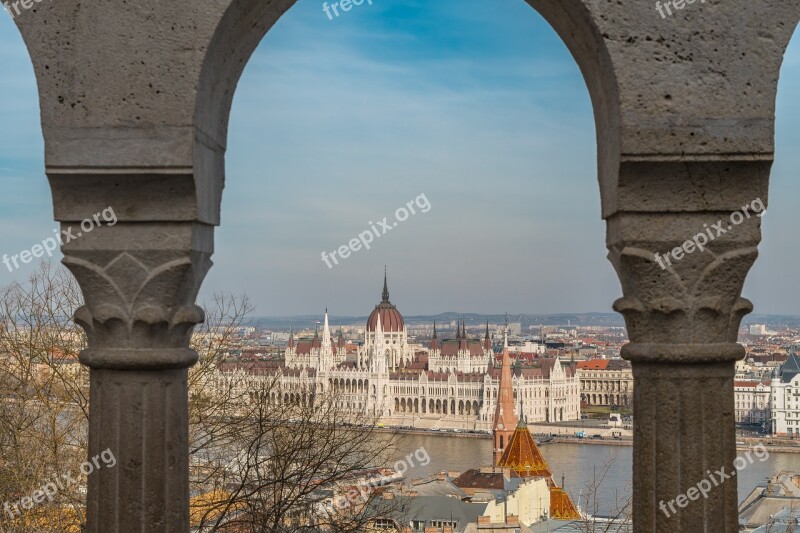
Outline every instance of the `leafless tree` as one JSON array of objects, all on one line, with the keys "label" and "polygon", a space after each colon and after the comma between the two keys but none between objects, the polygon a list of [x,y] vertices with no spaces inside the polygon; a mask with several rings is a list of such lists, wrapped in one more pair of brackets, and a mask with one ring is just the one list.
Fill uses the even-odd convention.
[{"label": "leafless tree", "polygon": [[[585,517],[574,522],[579,530],[586,533],[631,533],[632,529],[631,522],[632,494],[629,482],[622,488],[615,487],[611,488],[603,485],[607,475],[614,463],[613,459],[609,459],[600,466],[594,468],[592,480],[586,483],[585,492],[578,503]],[[613,491],[612,511],[604,516],[600,516],[601,505],[603,501],[608,500],[611,496],[611,491]]]},{"label": "leafless tree", "polygon": [[[368,467],[384,464],[391,452],[394,437],[377,432],[375,416],[356,420],[352,412],[327,391],[309,390],[303,400],[287,401],[280,388],[280,364],[257,379],[242,373],[241,379],[226,379],[221,367],[242,344],[237,334],[253,309],[246,297],[215,296],[206,309],[206,322],[197,328],[191,342],[201,358],[190,371],[190,450],[193,495],[192,520],[200,531],[260,532],[265,531],[364,531],[372,518],[390,512],[391,505],[383,505],[379,490],[370,490],[347,505],[328,506],[330,493],[341,494],[362,480]],[[78,532],[85,521],[83,482],[79,467],[87,459],[89,393],[88,369],[77,363],[77,355],[86,345],[85,333],[70,320],[83,301],[76,281],[65,269],[44,263],[25,283],[14,283],[0,290],[0,493],[12,512],[0,508],[0,533]],[[68,473],[82,482],[60,488],[54,498],[26,508],[19,504],[61,473]]]},{"label": "leafless tree", "polygon": [[[76,356],[86,343],[84,332],[68,321],[81,301],[80,291],[73,279],[63,268],[52,269],[46,262],[24,284],[14,283],[0,290],[0,458],[0,493],[4,498],[0,526],[0,531],[67,531],[83,522],[83,496],[78,485],[66,483],[60,476],[65,473],[80,478],[79,466],[86,460],[88,397],[88,371],[77,363]],[[62,482],[54,496],[45,500],[49,504],[34,507],[28,498],[36,498],[36,492],[56,478]],[[65,524],[65,517],[69,517],[70,524]]]},{"label": "leafless tree", "polygon": [[196,502],[193,520],[200,531],[271,532],[336,531],[361,533],[374,518],[392,514],[394,502],[380,498],[380,488],[368,482],[372,467],[384,464],[390,459],[397,437],[377,431],[378,416],[357,415],[331,392],[311,385],[301,393],[290,395],[281,385],[282,368],[268,363],[244,362],[236,374],[223,374],[221,369],[244,317],[250,308],[246,298],[217,298],[201,334],[195,336],[201,358],[192,373],[192,440],[195,492],[206,494]]}]

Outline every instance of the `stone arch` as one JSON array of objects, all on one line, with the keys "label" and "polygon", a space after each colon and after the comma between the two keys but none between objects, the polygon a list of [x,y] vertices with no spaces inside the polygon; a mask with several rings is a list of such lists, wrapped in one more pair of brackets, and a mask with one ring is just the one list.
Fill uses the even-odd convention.
[{"label": "stone arch", "polygon": [[[732,379],[732,362],[743,354],[736,344],[737,325],[752,305],[740,297],[744,277],[756,257],[761,227],[752,222],[734,240],[719,241],[715,254],[696,255],[668,270],[655,266],[656,252],[672,249],[710,218],[733,211],[756,195],[765,198],[772,159],[776,87],[782,56],[800,15],[798,2],[707,1],[662,21],[648,2],[596,2],[589,0],[528,0],[562,37],[582,71],[593,102],[599,148],[598,171],[610,259],[621,279],[623,295],[613,307],[625,316],[630,340],[622,355],[636,367],[637,418],[658,421],[636,435],[634,451],[634,529],[679,530],[680,523],[736,523],[736,486],[725,484],[716,498],[691,504],[669,519],[660,516],[653,503],[685,490],[684,480],[702,479],[706,470],[729,465],[735,455],[735,435],[727,435],[722,446],[702,446],[734,405],[733,396],[723,392]],[[132,392],[170,385],[154,411],[164,411],[160,427],[127,405],[117,406],[98,400],[92,407],[90,427],[144,428],[155,442],[185,442],[187,429],[185,372],[198,357],[187,345],[192,327],[204,319],[195,299],[213,253],[213,226],[218,224],[230,106],[239,75],[264,34],[294,2],[290,0],[144,1],[134,3],[102,2],[82,10],[73,2],[38,2],[35,12],[15,18],[36,71],[46,158],[56,219],[66,226],[80,220],[98,204],[114,204],[120,223],[63,248],[65,261],[80,283],[86,303],[75,318],[88,332],[89,344],[80,361],[92,369],[91,386],[123,387]],[[162,517],[169,530],[188,530],[188,463],[184,446],[165,446],[153,459],[119,473],[100,469],[89,478],[88,533],[117,527],[98,523],[98,516],[117,516],[119,508],[142,510],[123,515],[119,530],[133,530],[146,515],[146,502],[104,498],[100,491],[117,474],[120,487],[151,486],[170,493],[147,495],[165,503]],[[704,375],[691,375],[684,387],[685,405],[710,405],[706,421],[692,428],[687,439],[662,442],[674,461],[658,461],[653,454],[657,424],[685,419],[691,412],[666,413],[658,401],[666,392],[661,384],[702,366]],[[116,439],[101,431],[91,439],[90,457],[114,442],[121,442],[120,459],[145,456],[141,439]],[[123,38],[120,28],[136,28]],[[134,297],[145,293],[146,306]],[[142,287],[127,283],[142,278]],[[178,465],[171,472],[159,465]]]}]

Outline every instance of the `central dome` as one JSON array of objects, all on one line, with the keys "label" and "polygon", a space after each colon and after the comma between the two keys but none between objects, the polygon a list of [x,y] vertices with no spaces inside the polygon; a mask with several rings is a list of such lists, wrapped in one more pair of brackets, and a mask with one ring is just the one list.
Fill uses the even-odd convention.
[{"label": "central dome", "polygon": [[380,316],[381,330],[387,332],[402,332],[404,328],[404,320],[402,316],[395,306],[389,302],[389,294],[387,280],[385,274],[384,285],[381,304],[377,305],[370,315],[367,322],[367,331],[372,332],[376,330],[378,318]]}]

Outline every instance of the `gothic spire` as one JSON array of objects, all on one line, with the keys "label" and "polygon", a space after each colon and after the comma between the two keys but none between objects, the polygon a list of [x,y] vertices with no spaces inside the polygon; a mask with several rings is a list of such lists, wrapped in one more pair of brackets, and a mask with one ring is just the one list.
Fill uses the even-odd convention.
[{"label": "gothic spire", "polygon": [[330,327],[329,329],[328,311],[326,307],[324,318],[324,322],[322,338],[322,342],[324,346],[330,346],[331,342]]},{"label": "gothic spire", "polygon": [[385,270],[384,283],[382,295],[382,303],[389,303],[389,295],[387,277],[387,270],[385,265]]}]

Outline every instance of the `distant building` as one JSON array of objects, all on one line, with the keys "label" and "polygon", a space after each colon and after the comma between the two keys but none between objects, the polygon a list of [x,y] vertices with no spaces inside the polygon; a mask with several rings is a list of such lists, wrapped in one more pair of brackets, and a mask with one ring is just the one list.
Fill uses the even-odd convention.
[{"label": "distant building", "polygon": [[735,422],[740,423],[754,424],[769,422],[771,417],[770,412],[770,381],[763,382],[755,380],[735,380],[734,385],[735,407]]},{"label": "distant building", "polygon": [[[491,430],[501,371],[495,365],[495,355],[489,335],[488,325],[483,339],[468,339],[464,324],[457,325],[456,339],[440,341],[434,326],[430,347],[410,343],[403,317],[389,299],[388,283],[385,277],[381,302],[377,305],[368,318],[362,346],[348,348],[341,333],[334,339],[325,313],[321,332],[316,331],[312,339],[296,339],[291,334],[286,348],[283,365],[234,363],[223,365],[218,379],[223,386],[225,380],[256,381],[279,374],[278,386],[270,392],[274,400],[303,403],[315,394],[333,392],[342,406],[355,412],[378,416],[385,425],[478,430]],[[573,365],[563,364],[558,357],[543,357],[524,365],[515,365],[512,374],[514,396],[519,400],[511,405],[521,408],[519,415],[529,422],[580,420],[579,384]]]},{"label": "distant building", "polygon": [[762,324],[753,324],[749,326],[749,334],[756,336],[763,336],[767,334],[766,325]]},{"label": "distant building", "polygon": [[739,505],[739,521],[742,531],[747,531],[753,533],[790,533],[797,530],[797,526],[800,522],[800,472],[782,471],[769,479],[766,484],[757,486]]},{"label": "distant building", "polygon": [[634,384],[632,368],[628,361],[621,359],[596,359],[577,362],[577,375],[580,381],[581,401],[586,404],[597,406],[619,406],[632,407],[633,401],[633,390]]},{"label": "distant building", "polygon": [[[502,468],[511,468],[516,475],[526,479],[543,479],[549,489],[549,508],[546,517],[562,519],[579,519],[580,515],[568,494],[555,484],[546,461],[537,446],[524,420],[517,421],[514,411],[514,400],[511,375],[511,361],[506,343],[503,353],[498,401],[495,411],[493,433],[494,446],[493,465]],[[542,508],[535,512],[543,513]]]},{"label": "distant building", "polygon": [[771,433],[776,436],[787,436],[791,438],[800,437],[800,357],[795,352],[786,361],[778,371],[777,367],[773,372],[770,383],[772,396],[770,408],[771,412]]}]

